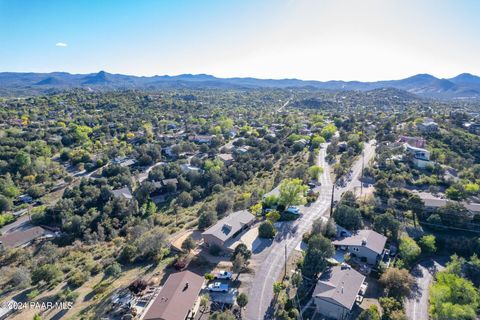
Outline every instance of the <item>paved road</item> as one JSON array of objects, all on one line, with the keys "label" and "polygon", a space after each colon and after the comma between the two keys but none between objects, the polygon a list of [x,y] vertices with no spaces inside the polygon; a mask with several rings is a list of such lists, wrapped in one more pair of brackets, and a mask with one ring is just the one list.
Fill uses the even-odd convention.
[{"label": "paved road", "polygon": [[436,272],[443,270],[446,259],[440,261],[430,260],[425,261],[416,266],[412,271],[412,275],[415,277],[416,283],[411,295],[406,301],[405,306],[407,318],[411,320],[425,320],[429,319],[428,311],[429,305],[429,287]]},{"label": "paved road", "polygon": [[365,143],[363,153],[363,157],[361,156],[352,166],[352,180],[344,187],[339,189],[340,192],[335,194],[335,200],[339,200],[344,192],[349,191],[355,192],[358,197],[361,185],[362,182],[358,179],[361,177],[362,169],[362,162],[366,168],[370,160],[374,157],[375,153],[375,141],[373,140],[368,143]]},{"label": "paved road", "polygon": [[280,106],[276,111],[276,112],[280,112],[281,111],[292,101],[293,97],[292,97],[288,99],[287,100],[282,106]]},{"label": "paved road", "polygon": [[30,221],[30,218],[28,214],[24,214],[15,221],[9,224],[4,226],[0,229],[0,234],[2,235],[6,235],[4,234],[20,231],[24,231],[32,227],[32,225]]},{"label": "paved road", "polygon": [[[292,253],[296,246],[301,242],[303,234],[310,229],[314,220],[323,215],[328,215],[330,204],[332,188],[332,182],[329,173],[329,165],[325,160],[327,144],[323,144],[319,153],[318,164],[324,168],[324,173],[320,176],[321,187],[319,199],[307,207],[301,207],[302,217],[296,221],[289,223],[284,223],[284,226],[279,231],[276,238],[268,249],[268,251],[252,256],[261,267],[257,269],[249,293],[249,303],[244,317],[249,320],[273,319],[272,315],[273,311],[270,305],[273,298],[273,284],[280,277],[284,267],[285,259],[285,247],[288,257]],[[352,180],[345,188],[341,188],[336,191],[336,196],[340,197],[345,191],[353,189],[352,184],[356,183],[361,171],[361,158],[353,166],[353,176]],[[374,154],[374,148],[371,143],[365,146],[365,164]]]}]

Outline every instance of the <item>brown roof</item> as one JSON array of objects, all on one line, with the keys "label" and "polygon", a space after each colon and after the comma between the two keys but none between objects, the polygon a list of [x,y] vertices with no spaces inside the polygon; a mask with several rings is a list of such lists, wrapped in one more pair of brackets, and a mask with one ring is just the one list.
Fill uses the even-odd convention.
[{"label": "brown roof", "polygon": [[360,230],[350,236],[331,242],[335,245],[340,246],[364,246],[377,253],[378,254],[382,253],[386,243],[387,238],[384,236],[372,230],[368,230],[364,229],[365,230]]},{"label": "brown roof", "polygon": [[170,275],[160,292],[147,311],[143,319],[148,320],[181,320],[185,319],[197,300],[199,294],[204,282],[204,278],[201,276],[189,271],[184,271]]},{"label": "brown roof", "polygon": [[345,264],[341,266],[335,266],[325,271],[320,277],[315,288],[313,295],[315,297],[323,299],[331,299],[348,309],[351,310],[361,286],[366,278],[357,271]]},{"label": "brown roof", "polygon": [[12,232],[0,237],[0,242],[6,247],[18,247],[26,244],[38,238],[48,234],[48,232],[41,227],[37,226],[24,231]]},{"label": "brown roof", "polygon": [[233,158],[232,154],[224,153],[220,154],[218,154],[218,157],[223,161],[232,161],[233,159]]}]

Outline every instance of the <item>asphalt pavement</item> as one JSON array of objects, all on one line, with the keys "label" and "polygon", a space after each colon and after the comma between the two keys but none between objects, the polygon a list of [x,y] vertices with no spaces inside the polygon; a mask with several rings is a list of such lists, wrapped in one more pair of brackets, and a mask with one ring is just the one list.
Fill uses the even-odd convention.
[{"label": "asphalt pavement", "polygon": [[[300,206],[302,217],[292,222],[286,222],[278,232],[276,237],[270,247],[257,255],[253,255],[252,259],[255,259],[260,268],[256,270],[249,292],[249,302],[245,314],[245,319],[252,320],[269,319],[273,319],[273,307],[271,303],[273,299],[273,283],[279,279],[283,270],[285,263],[285,252],[288,257],[302,240],[302,235],[310,229],[314,220],[329,213],[333,182],[330,177],[330,166],[325,160],[327,144],[323,144],[319,154],[317,164],[325,169],[320,178],[321,185],[319,188],[320,194],[318,199],[313,203],[308,206]],[[361,174],[362,166],[362,156],[352,165],[352,180],[343,188],[337,188],[335,192],[335,198],[339,199],[344,192],[350,190],[354,190],[355,184],[359,184],[358,180]],[[375,149],[373,143],[365,144],[364,156],[365,166],[375,153]]]},{"label": "asphalt pavement", "polygon": [[411,320],[425,320],[429,319],[429,315],[428,311],[429,307],[429,287],[433,280],[435,273],[444,269],[445,262],[449,259],[444,258],[444,259],[429,260],[421,262],[421,263],[414,267],[411,273],[415,278],[415,285],[409,298],[405,302],[406,317]]}]

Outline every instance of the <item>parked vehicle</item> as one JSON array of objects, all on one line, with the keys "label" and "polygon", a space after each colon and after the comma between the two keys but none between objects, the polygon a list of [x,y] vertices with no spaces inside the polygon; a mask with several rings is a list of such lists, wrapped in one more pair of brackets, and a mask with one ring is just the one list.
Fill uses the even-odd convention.
[{"label": "parked vehicle", "polygon": [[285,211],[289,213],[296,214],[296,215],[300,214],[300,212],[299,208],[294,206],[289,206],[291,207],[288,207]]},{"label": "parked vehicle", "polygon": [[224,279],[231,280],[233,275],[232,272],[224,271],[226,270],[222,270],[220,271],[214,275],[215,279]]},{"label": "parked vehicle", "polygon": [[220,282],[215,282],[213,283],[208,285],[208,290],[212,292],[228,292],[229,287],[228,284],[224,284]]},{"label": "parked vehicle", "polygon": [[389,250],[389,254],[392,258],[393,257],[397,254],[397,247],[393,245],[391,245]]}]

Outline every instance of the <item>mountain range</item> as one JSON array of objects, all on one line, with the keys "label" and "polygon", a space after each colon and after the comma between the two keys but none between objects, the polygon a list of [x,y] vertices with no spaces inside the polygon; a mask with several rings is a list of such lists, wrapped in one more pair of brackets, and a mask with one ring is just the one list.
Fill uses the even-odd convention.
[{"label": "mountain range", "polygon": [[0,73],[0,95],[5,96],[44,94],[77,88],[102,91],[109,90],[136,89],[152,90],[164,88],[295,88],[307,88],[333,90],[346,90],[367,91],[382,88],[393,88],[407,91],[422,97],[448,99],[480,99],[480,77],[468,73],[464,73],[452,78],[446,79],[437,78],[428,74],[419,74],[403,79],[371,82],[349,81],[310,81],[295,79],[277,79],[237,78],[219,78],[205,74],[185,74],[174,76],[154,76],[148,77],[108,73],[104,71],[90,74],[72,74],[64,72],[40,73],[26,73],[6,72]]}]

